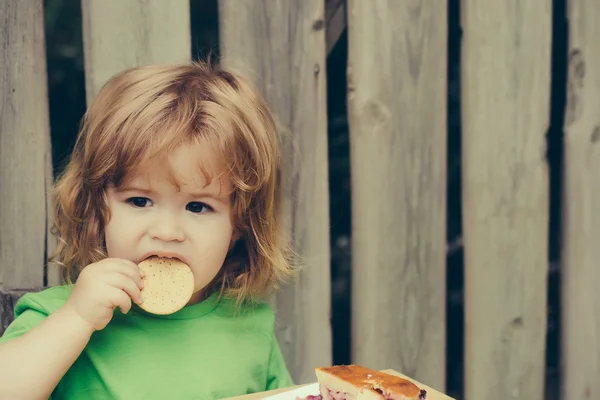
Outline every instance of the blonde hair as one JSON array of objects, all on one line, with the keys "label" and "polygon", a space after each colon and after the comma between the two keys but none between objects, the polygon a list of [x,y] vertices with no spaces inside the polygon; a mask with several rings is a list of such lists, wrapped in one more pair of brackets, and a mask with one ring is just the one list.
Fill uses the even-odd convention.
[{"label": "blonde hair", "polygon": [[106,187],[111,184],[118,186],[145,161],[166,155],[177,146],[200,140],[220,152],[233,187],[232,197],[232,219],[236,233],[240,236],[215,279],[206,290],[235,298],[239,301],[258,299],[269,294],[293,274],[292,253],[280,226],[279,203],[277,191],[280,157],[275,124],[265,102],[248,82],[221,67],[198,63],[181,65],[164,65],[133,68],[116,75],[104,85],[87,110],[70,160],[55,186],[56,211],[54,231],[60,241],[54,259],[63,268],[67,281],[77,277],[82,268],[106,257],[103,231],[110,217],[105,195]]}]

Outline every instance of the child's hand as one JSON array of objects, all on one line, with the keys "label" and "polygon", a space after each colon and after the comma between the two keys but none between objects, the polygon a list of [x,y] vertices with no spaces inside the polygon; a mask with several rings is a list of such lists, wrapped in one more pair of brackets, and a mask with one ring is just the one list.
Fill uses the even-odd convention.
[{"label": "child's hand", "polygon": [[127,313],[131,309],[132,300],[138,304],[142,302],[141,290],[143,286],[142,279],[143,273],[136,264],[128,260],[109,258],[89,265],[83,269],[78,278],[74,289],[65,306],[70,308],[78,314],[81,318],[87,322],[96,330],[101,330],[109,323],[113,316],[114,311],[118,306],[123,313]]}]

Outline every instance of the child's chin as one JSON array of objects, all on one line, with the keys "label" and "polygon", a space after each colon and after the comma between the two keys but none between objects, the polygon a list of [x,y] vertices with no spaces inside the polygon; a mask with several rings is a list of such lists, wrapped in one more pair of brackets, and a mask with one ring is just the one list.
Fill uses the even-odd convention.
[{"label": "child's chin", "polygon": [[203,299],[203,287],[195,289],[187,305],[191,305],[195,304],[199,302]]}]

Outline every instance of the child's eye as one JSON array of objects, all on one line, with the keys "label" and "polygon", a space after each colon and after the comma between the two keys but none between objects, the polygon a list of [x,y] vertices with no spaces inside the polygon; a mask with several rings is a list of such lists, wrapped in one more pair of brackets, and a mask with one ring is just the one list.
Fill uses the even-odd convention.
[{"label": "child's eye", "polygon": [[200,213],[210,211],[212,211],[212,208],[206,204],[201,202],[191,202],[187,204],[186,209],[191,212],[196,213]]},{"label": "child's eye", "polygon": [[151,203],[149,199],[141,197],[133,197],[128,199],[127,198],[126,202],[137,208],[141,208],[149,206]]}]

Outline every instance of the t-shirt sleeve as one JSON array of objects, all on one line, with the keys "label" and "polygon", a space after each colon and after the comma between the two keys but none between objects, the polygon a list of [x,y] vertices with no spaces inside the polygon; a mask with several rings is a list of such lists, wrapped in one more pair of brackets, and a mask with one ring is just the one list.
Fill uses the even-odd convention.
[{"label": "t-shirt sleeve", "polygon": [[266,390],[276,389],[289,387],[294,385],[294,384],[286,365],[277,339],[274,334],[272,337],[271,352],[269,359],[267,387]]},{"label": "t-shirt sleeve", "polygon": [[6,330],[0,339],[0,343],[2,343],[18,337],[24,334],[43,321],[47,316],[47,315],[35,310],[27,310],[13,321]]},{"label": "t-shirt sleeve", "polygon": [[[48,315],[41,311],[31,308],[26,307],[25,303],[27,299],[20,299],[20,300],[15,307],[15,313],[16,315],[14,321],[9,325],[0,339],[0,344],[16,338],[24,334],[43,321]],[[49,400],[53,400],[52,393],[48,399]]]},{"label": "t-shirt sleeve", "polygon": [[68,297],[65,291],[57,287],[46,291],[43,293],[28,293],[21,297],[16,303],[14,309],[14,319],[5,331],[0,339],[0,344],[18,337],[29,331],[40,323],[52,312],[64,303],[66,297]]}]

